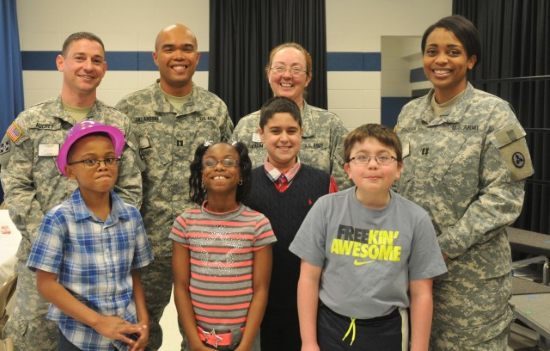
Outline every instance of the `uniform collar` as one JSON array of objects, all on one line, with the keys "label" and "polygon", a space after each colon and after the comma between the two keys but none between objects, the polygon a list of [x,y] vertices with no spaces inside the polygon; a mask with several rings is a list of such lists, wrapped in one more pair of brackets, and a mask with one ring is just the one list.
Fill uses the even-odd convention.
[{"label": "uniform collar", "polygon": [[175,113],[176,116],[187,115],[198,111],[202,111],[206,109],[206,107],[199,94],[199,88],[193,83],[192,91],[186,103],[182,106],[181,110],[177,111],[167,99],[162,92],[160,85],[160,79],[158,79],[153,85],[152,107],[155,112],[160,113]]},{"label": "uniform collar", "polygon": [[[72,125],[76,124],[75,119],[65,111],[61,98],[60,94],[53,102],[49,107],[47,114],[54,117],[58,118],[71,124]],[[85,120],[94,120],[96,115],[97,116],[101,115],[105,105],[100,101],[96,100],[89,113],[85,118]]]},{"label": "uniform collar", "polygon": [[470,103],[476,89],[468,82],[465,92],[455,105],[444,114],[437,118],[435,116],[431,104],[431,100],[434,94],[434,89],[431,89],[429,93],[424,98],[423,105],[424,109],[421,118],[422,122],[430,126],[435,126],[445,124],[456,124],[462,121],[464,112]]},{"label": "uniform collar", "polygon": [[301,116],[302,118],[303,135],[301,136],[304,138],[309,138],[315,136],[315,125],[313,120],[312,111],[310,107],[304,99],[303,102],[303,107]]}]

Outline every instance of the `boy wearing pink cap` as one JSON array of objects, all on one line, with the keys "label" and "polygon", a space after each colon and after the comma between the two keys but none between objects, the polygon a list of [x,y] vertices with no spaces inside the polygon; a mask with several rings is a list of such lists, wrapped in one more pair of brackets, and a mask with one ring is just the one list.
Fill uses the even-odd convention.
[{"label": "boy wearing pink cap", "polygon": [[123,161],[120,157],[125,144],[123,131],[96,121],[84,121],[77,124],[69,131],[65,143],[61,146],[57,160],[59,171],[66,177],[77,181],[78,187],[68,199],[48,212],[43,220],[26,265],[36,272],[36,282],[39,293],[51,302],[47,318],[59,324],[58,350],[144,350],[148,342],[148,316],[140,280],[137,270],[149,264],[153,258],[140,213],[135,207],[124,203],[113,190],[118,174],[118,164]]}]

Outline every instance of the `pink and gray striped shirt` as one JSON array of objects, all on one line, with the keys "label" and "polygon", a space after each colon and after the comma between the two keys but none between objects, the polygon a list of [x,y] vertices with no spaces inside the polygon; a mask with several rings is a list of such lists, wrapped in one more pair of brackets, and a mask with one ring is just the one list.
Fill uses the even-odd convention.
[{"label": "pink and gray striped shirt", "polygon": [[197,324],[206,330],[224,331],[244,326],[253,294],[253,265],[254,251],[277,242],[269,221],[264,215],[241,204],[237,209],[224,213],[214,213],[205,208],[206,201],[201,208],[187,210],[176,218],[170,235],[171,239],[189,249],[191,274],[190,281],[190,293]]}]

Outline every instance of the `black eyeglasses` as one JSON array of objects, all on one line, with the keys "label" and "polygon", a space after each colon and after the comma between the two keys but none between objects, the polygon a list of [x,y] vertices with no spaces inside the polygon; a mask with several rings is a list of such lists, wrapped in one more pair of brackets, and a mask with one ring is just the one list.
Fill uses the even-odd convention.
[{"label": "black eyeglasses", "polygon": [[82,160],[69,163],[67,164],[69,165],[73,165],[81,163],[87,168],[91,168],[98,167],[102,161],[107,167],[112,168],[113,168],[119,164],[122,160],[121,158],[117,158],[111,157],[113,158],[97,159],[92,158],[90,159]]},{"label": "black eyeglasses", "polygon": [[367,155],[358,155],[349,159],[350,163],[352,161],[359,165],[365,165],[369,163],[371,159],[373,159],[379,164],[384,164],[382,165],[388,164],[392,162],[397,159],[389,154],[383,154],[379,155],[375,155],[371,156]]},{"label": "black eyeglasses", "polygon": [[202,161],[203,166],[211,168],[216,166],[219,163],[226,167],[235,167],[239,165],[239,161],[235,159],[229,158],[227,158],[219,160],[212,158],[207,158]]}]

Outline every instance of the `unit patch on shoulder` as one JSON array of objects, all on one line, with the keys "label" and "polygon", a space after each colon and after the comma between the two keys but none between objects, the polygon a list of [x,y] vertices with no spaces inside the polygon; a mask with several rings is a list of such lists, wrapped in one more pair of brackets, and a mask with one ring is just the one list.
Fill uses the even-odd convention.
[{"label": "unit patch on shoulder", "polygon": [[19,127],[14,121],[7,130],[7,133],[11,140],[15,143],[22,135],[22,131]]},{"label": "unit patch on shoulder", "polygon": [[11,146],[10,141],[6,140],[2,143],[0,143],[0,155],[1,155],[10,151],[11,150]]},{"label": "unit patch on shoulder", "polygon": [[515,181],[525,179],[534,173],[534,170],[525,138],[525,133],[518,125],[513,125],[502,128],[494,134],[494,139],[492,139],[492,143],[498,148],[511,174],[511,179]]}]

